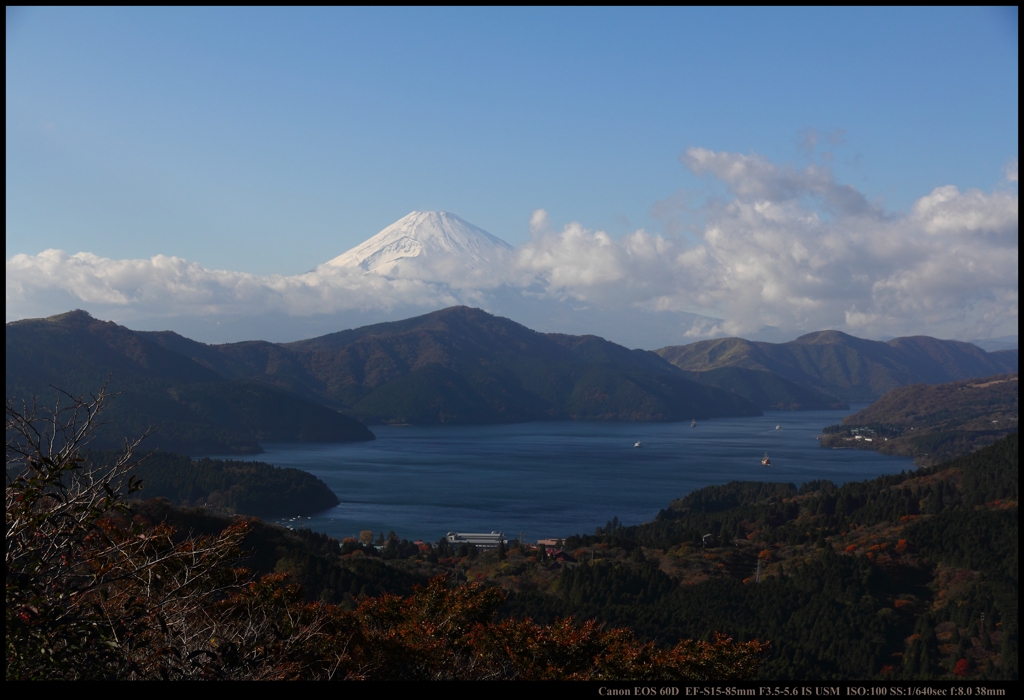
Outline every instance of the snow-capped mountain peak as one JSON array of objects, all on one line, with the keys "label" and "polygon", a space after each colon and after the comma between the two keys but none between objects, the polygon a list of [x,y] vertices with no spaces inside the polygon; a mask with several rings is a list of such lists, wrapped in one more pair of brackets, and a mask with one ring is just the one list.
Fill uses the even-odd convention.
[{"label": "snow-capped mountain peak", "polygon": [[418,212],[414,211],[384,229],[374,236],[325,264],[332,267],[357,268],[387,276],[433,277],[444,271],[455,272],[455,268],[465,271],[499,270],[512,249],[508,243],[448,212]]}]

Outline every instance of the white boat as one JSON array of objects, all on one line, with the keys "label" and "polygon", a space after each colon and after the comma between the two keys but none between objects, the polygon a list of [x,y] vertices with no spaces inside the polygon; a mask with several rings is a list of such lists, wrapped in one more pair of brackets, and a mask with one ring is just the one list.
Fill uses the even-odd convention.
[{"label": "white boat", "polygon": [[779,430],[781,429],[781,425],[776,424],[775,430]]},{"label": "white boat", "polygon": [[696,420],[694,419],[692,419],[690,428],[696,427]]},{"label": "white boat", "polygon": [[642,448],[643,446],[642,442],[640,441],[636,441],[634,445],[634,448]]},{"label": "white boat", "polygon": [[761,461],[762,465],[766,466],[770,466],[771,464],[769,456],[767,451]]}]

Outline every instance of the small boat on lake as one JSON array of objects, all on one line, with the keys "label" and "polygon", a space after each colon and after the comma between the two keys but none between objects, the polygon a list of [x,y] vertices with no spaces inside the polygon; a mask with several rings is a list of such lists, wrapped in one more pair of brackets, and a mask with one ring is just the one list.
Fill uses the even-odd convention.
[{"label": "small boat on lake", "polygon": [[696,427],[697,424],[695,419],[693,419],[692,418],[690,427],[692,428]]},{"label": "small boat on lake", "polygon": [[778,424],[775,426],[775,430],[779,430],[781,429],[781,425]]},{"label": "small boat on lake", "polygon": [[767,451],[761,461],[762,465],[766,466],[770,466],[771,464],[769,456]]},{"label": "small boat on lake", "polygon": [[642,448],[643,446],[642,442],[640,441],[636,441],[634,445],[634,448]]}]

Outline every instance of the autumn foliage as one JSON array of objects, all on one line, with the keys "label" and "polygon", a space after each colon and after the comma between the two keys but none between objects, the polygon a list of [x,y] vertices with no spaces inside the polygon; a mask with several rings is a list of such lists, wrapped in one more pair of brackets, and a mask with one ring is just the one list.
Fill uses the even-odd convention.
[{"label": "autumn foliage", "polygon": [[510,679],[533,680],[681,679],[730,679],[751,677],[766,646],[757,642],[738,644],[719,636],[712,642],[685,640],[668,650],[637,641],[628,629],[605,630],[591,621],[578,625],[571,619],[560,620],[551,625],[540,625],[528,619],[495,620],[495,611],[505,598],[500,590],[472,584],[451,588],[443,578],[436,578],[408,598],[389,596],[365,600],[354,613],[356,634],[351,637],[347,670],[350,676],[371,679]]},{"label": "autumn foliage", "polygon": [[128,444],[114,467],[91,468],[79,457],[109,396],[102,392],[91,401],[73,400],[67,409],[42,413],[7,404],[6,571],[6,679],[406,679],[410,680],[739,679],[752,677],[768,645],[757,642],[737,643],[717,635],[711,642],[684,640],[669,650],[636,640],[630,631],[566,619],[544,626],[527,619],[495,619],[505,594],[478,584],[454,585],[439,576],[407,597],[390,595],[362,599],[354,610],[304,600],[298,587],[279,574],[256,579],[237,564],[249,524],[241,520],[214,537],[180,537],[169,527],[135,520],[123,506],[123,497],[140,486],[131,477],[134,444]]}]

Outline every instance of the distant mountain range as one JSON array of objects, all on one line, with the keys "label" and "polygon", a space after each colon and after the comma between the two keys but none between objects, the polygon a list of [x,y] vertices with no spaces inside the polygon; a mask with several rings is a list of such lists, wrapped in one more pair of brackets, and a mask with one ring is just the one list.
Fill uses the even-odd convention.
[{"label": "distant mountain range", "polygon": [[1004,350],[1018,350],[1018,336],[1001,336],[993,338],[972,340],[971,343],[989,352],[994,352]]},{"label": "distant mountain range", "polygon": [[[739,338],[724,338],[659,349],[658,354],[702,383],[731,388],[749,399],[758,388],[780,379],[807,390],[846,401],[859,402],[873,401],[892,389],[912,384],[937,384],[1018,371],[1018,350],[987,352],[972,344],[920,336],[896,338],[885,342],[861,339],[834,330],[807,334],[787,343],[752,342]],[[778,402],[782,408],[788,399],[784,398]],[[794,394],[792,404],[801,403]]]},{"label": "distant mountain range", "polygon": [[372,423],[487,423],[538,420],[688,420],[692,418],[759,414],[755,405],[733,393],[690,381],[685,374],[652,352],[628,349],[597,337],[538,333],[512,321],[467,307],[454,307],[410,319],[374,325],[289,344],[254,342],[211,346],[194,342],[170,332],[144,334],[152,341],[192,359],[225,377],[263,383],[321,402]]},{"label": "distant mountain range", "polygon": [[57,388],[78,397],[93,394],[109,381],[108,390],[120,393],[102,416],[107,423],[97,432],[93,448],[115,448],[122,445],[126,437],[139,437],[152,426],[159,426],[159,432],[147,439],[146,447],[197,454],[260,453],[260,441],[336,441],[371,440],[375,437],[363,424],[317,403],[263,383],[234,380],[148,339],[146,334],[93,318],[85,312],[76,311],[44,319],[30,319],[6,325],[6,399],[34,401],[42,408],[52,408],[59,397]]},{"label": "distant mountain range", "polygon": [[453,424],[561,420],[672,421],[758,414],[765,409],[816,409],[845,406],[845,401],[870,401],[892,388],[914,383],[933,383],[1017,371],[1017,350],[988,353],[970,344],[919,337],[880,342],[863,340],[832,331],[809,334],[789,343],[771,344],[732,338],[648,351],[632,350],[595,336],[538,333],[510,320],[468,307],[454,307],[413,318],[363,327],[287,344],[255,341],[210,346],[171,332],[140,332],[98,320],[81,311],[7,324],[7,398],[37,398],[43,406],[53,405],[55,386],[77,395],[96,391],[109,378],[112,390],[124,392],[112,408],[102,440],[114,443],[159,424],[163,427],[149,445],[192,454],[260,451],[260,441],[337,441],[373,439],[363,423]]},{"label": "distant mountain range", "polygon": [[690,381],[685,374],[650,351],[630,350],[593,336],[546,335],[475,309],[458,306],[411,319],[350,330],[296,343],[276,344],[261,341],[209,346],[170,332],[139,332],[95,319],[83,311],[7,324],[6,394],[9,399],[38,399],[41,406],[53,406],[57,387],[78,396],[94,392],[109,379],[111,390],[122,392],[106,416],[112,422],[100,434],[97,446],[112,446],[128,435],[140,435],[152,425],[162,426],[148,446],[194,454],[257,452],[261,441],[337,441],[373,439],[371,431],[352,417],[371,423],[485,423],[539,420],[674,420],[760,414],[759,408],[737,394]]}]

